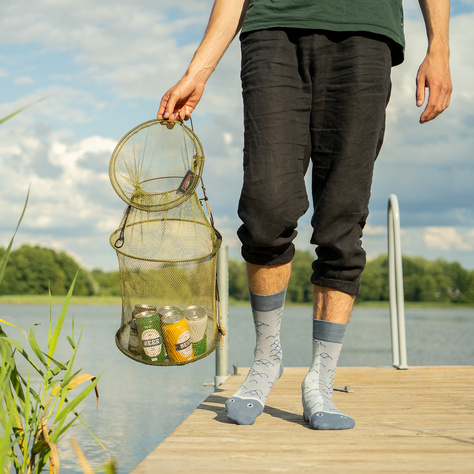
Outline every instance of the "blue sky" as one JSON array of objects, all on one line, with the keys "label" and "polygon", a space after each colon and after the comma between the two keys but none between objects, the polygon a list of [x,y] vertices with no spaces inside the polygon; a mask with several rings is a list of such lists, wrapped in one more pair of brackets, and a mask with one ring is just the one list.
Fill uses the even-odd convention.
[{"label": "blue sky", "polygon": [[[184,72],[206,26],[213,0],[181,0],[178,7],[150,0],[133,2],[84,0],[73,5],[63,0],[20,0],[0,3],[0,118],[20,107],[44,99],[0,127],[0,156],[2,171],[0,175],[0,245],[7,245],[22,209],[27,190],[31,186],[30,203],[15,244],[31,243],[68,251],[89,268],[100,267],[110,271],[118,267],[115,254],[107,239],[119,224],[125,205],[112,189],[108,176],[108,162],[118,140],[135,125],[155,117],[161,96]],[[389,194],[397,193],[401,211],[403,250],[405,254],[460,261],[465,267],[474,269],[474,188],[473,184],[474,68],[471,48],[474,43],[474,0],[452,1],[451,66],[455,90],[450,108],[433,123],[420,126],[414,99],[414,79],[426,49],[426,36],[416,0],[406,0],[405,5],[407,49],[405,63],[393,70],[393,92],[388,111],[386,140],[376,166],[369,220],[363,243],[370,259],[386,251],[386,211]],[[239,247],[235,232],[239,225],[236,209],[241,182],[242,119],[239,74],[239,46],[235,40],[210,80],[204,96],[193,117],[194,127],[203,144],[206,155],[204,176],[217,228],[221,231],[233,257],[239,257]],[[309,214],[300,221],[297,247],[309,250]]]}]

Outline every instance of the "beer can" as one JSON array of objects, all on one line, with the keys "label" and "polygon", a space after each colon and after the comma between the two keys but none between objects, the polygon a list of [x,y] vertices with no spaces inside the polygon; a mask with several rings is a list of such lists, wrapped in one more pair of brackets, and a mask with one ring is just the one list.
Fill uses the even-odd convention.
[{"label": "beer can", "polygon": [[207,346],[207,337],[206,333],[208,318],[206,310],[202,307],[198,306],[189,306],[182,312],[187,321],[191,337],[191,344],[192,342],[194,356],[202,355],[206,352]]},{"label": "beer can", "polygon": [[165,344],[169,357],[170,361],[175,362],[183,362],[191,360],[194,357],[187,320],[179,309],[175,308],[164,307],[159,310],[162,324],[162,328]]},{"label": "beer can", "polygon": [[146,311],[156,311],[156,307],[148,305],[142,304],[138,304],[140,305],[135,305],[134,309],[132,313],[132,319],[130,323],[129,351],[140,355],[142,349],[139,335],[135,318],[137,314]]},{"label": "beer can", "polygon": [[166,359],[166,351],[161,331],[159,314],[155,311],[145,311],[140,313],[136,314],[135,318],[142,348],[142,355],[144,360],[153,361],[162,361]]}]

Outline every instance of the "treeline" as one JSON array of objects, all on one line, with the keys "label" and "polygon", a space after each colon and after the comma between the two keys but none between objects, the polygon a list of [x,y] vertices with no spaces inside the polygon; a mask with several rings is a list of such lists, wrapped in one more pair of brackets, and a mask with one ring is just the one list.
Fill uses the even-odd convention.
[{"label": "treeline", "polygon": [[[46,295],[50,290],[53,295],[66,295],[73,280],[77,275],[74,292],[76,296],[120,296],[120,283],[119,272],[104,272],[100,270],[89,271],[84,269],[71,257],[65,252],[58,252],[52,249],[36,246],[24,245],[11,252],[0,289],[0,295]],[[6,250],[0,246],[0,258]]]},{"label": "treeline", "polygon": [[[66,294],[79,268],[78,263],[64,252],[57,252],[51,249],[28,245],[24,245],[11,252],[0,289],[0,294],[7,295],[39,295],[48,294],[49,289],[53,295],[62,295]],[[81,270],[77,276],[74,294],[83,296],[97,295],[100,290],[90,271]],[[0,257],[5,253],[5,248],[0,248]]]},{"label": "treeline", "polygon": [[[3,295],[47,294],[50,289],[53,295],[65,295],[79,268],[78,263],[64,252],[59,252],[37,246],[24,245],[11,253],[0,291]],[[443,259],[429,260],[419,257],[411,257],[403,256],[404,285],[405,301],[474,304],[474,271],[466,270],[457,262],[449,262]],[[98,269],[90,271],[81,268],[77,276],[75,294],[82,296],[121,296],[119,271],[108,272]],[[387,257],[383,255],[368,262],[361,280],[361,287],[357,301],[387,301],[389,297],[388,270]],[[292,274],[287,293],[287,301],[295,303],[308,303],[312,302],[311,267],[314,254],[310,251],[297,251],[292,264]],[[245,301],[249,299],[245,263],[240,260],[230,259],[229,264],[229,295],[232,300]],[[6,251],[0,247],[0,256]]]},{"label": "treeline", "polygon": [[[449,262],[440,258],[433,261],[418,257],[410,257],[404,256],[402,259],[405,301],[414,302],[428,302],[474,304],[474,271],[465,270],[458,262]],[[387,256],[383,255],[375,259],[368,261],[364,272],[361,278],[361,287],[356,302],[375,301],[389,301],[388,265]],[[287,300],[296,303],[310,303],[312,299],[312,287],[309,283],[312,271],[311,264],[315,255],[310,251],[297,251],[292,264],[292,273],[287,293]],[[246,277],[245,262],[230,260],[229,265],[229,292],[231,297],[237,300],[248,300],[248,287]]]}]

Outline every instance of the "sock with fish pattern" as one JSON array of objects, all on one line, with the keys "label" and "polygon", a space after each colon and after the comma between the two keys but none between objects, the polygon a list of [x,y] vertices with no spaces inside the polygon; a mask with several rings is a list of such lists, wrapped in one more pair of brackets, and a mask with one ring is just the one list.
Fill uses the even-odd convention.
[{"label": "sock with fish pattern", "polygon": [[282,353],[280,342],[280,329],[286,293],[286,289],[280,292],[269,295],[260,295],[250,292],[250,296],[256,336],[255,358],[246,378],[241,386],[230,399],[226,401],[226,413],[228,418],[238,424],[247,425],[253,424],[258,416],[262,413],[269,393],[275,382],[279,379],[283,372]]},{"label": "sock with fish pattern", "polygon": [[355,427],[355,420],[340,412],[332,402],[334,376],[345,333],[346,324],[333,323],[328,321],[313,319],[313,361],[308,373],[302,383],[302,397],[305,421],[308,421],[312,429],[321,430],[336,430],[349,429]]}]

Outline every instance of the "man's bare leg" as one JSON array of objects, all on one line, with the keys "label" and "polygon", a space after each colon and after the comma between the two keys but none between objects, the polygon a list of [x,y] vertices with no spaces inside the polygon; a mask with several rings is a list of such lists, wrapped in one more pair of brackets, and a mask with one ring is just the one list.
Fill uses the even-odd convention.
[{"label": "man's bare leg", "polygon": [[226,403],[226,413],[228,418],[238,424],[253,424],[255,420],[263,411],[269,393],[275,382],[279,379],[283,372],[282,355],[280,340],[280,329],[286,292],[291,270],[291,264],[272,266],[263,266],[251,264],[247,264],[251,303],[256,335],[255,358],[247,376],[242,385]]},{"label": "man's bare leg", "polygon": [[343,324],[348,323],[355,298],[355,296],[327,287],[314,285],[313,292],[313,318]]},{"label": "man's bare leg", "polygon": [[284,290],[288,285],[291,272],[291,262],[283,265],[267,266],[258,265],[247,263],[247,273],[250,290],[255,294],[266,295],[277,293]]},{"label": "man's bare leg", "polygon": [[347,294],[331,288],[319,286],[315,286],[313,304],[313,358],[311,366],[302,384],[302,396],[305,421],[309,422],[311,428],[321,430],[338,430],[352,428],[355,424],[353,419],[339,411],[332,402],[334,376],[337,363],[342,346],[346,325],[349,320],[355,296]]}]

